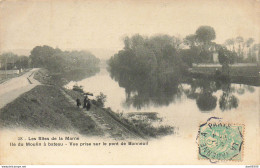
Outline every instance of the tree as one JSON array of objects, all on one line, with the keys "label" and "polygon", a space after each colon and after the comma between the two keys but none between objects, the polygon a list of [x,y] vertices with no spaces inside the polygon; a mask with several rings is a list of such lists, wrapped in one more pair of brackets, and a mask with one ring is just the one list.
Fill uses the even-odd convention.
[{"label": "tree", "polygon": [[17,59],[15,64],[18,69],[24,69],[29,68],[29,57],[25,56],[19,56]]},{"label": "tree", "polygon": [[236,38],[236,42],[238,45],[238,50],[237,51],[238,55],[242,61],[244,59],[243,50],[244,50],[244,46],[245,42],[244,44],[244,38],[240,36],[239,36],[237,37]]},{"label": "tree", "polygon": [[222,48],[220,48],[218,52],[218,56],[219,62],[222,66],[222,72],[229,72],[228,62],[228,58],[226,54],[225,53],[224,49]]},{"label": "tree", "polygon": [[200,55],[200,49],[199,51],[198,47],[193,47],[189,49],[182,49],[179,51],[179,55],[180,55],[183,62],[190,67],[192,67],[192,63],[197,63],[202,62],[201,58],[199,57]]},{"label": "tree", "polygon": [[256,57],[253,56],[252,51],[251,45],[254,43],[254,39],[253,38],[249,38],[249,40],[248,38],[246,42],[247,52],[247,59],[251,62],[256,61]]},{"label": "tree", "polygon": [[[204,62],[209,63],[207,62],[212,62],[212,55],[213,57],[212,50],[210,50],[215,48],[215,43],[212,42],[216,37],[215,31],[213,27],[207,26],[201,26],[196,30],[195,34],[191,34],[185,37],[183,41],[184,44],[190,46],[188,47],[196,53],[193,58],[192,60],[194,60],[192,62],[188,61],[189,62],[188,65],[189,65],[194,62]],[[185,56],[186,61],[187,63],[187,56]]]},{"label": "tree", "polygon": [[236,44],[237,42],[240,46],[241,44],[242,43],[244,42],[244,38],[242,36],[238,36],[237,38],[236,36]]},{"label": "tree", "polygon": [[192,34],[189,35],[185,37],[183,42],[184,44],[189,46],[191,48],[195,47],[197,45],[196,42],[197,44],[197,39],[196,35]]},{"label": "tree", "polygon": [[200,26],[196,31],[196,33],[195,33],[198,40],[200,42],[204,45],[206,45],[210,43],[210,42],[216,38],[216,36],[214,28],[210,26]]},{"label": "tree", "polygon": [[249,38],[248,40],[247,38],[246,45],[247,43],[247,48],[248,48],[254,43],[254,39],[253,38]]},{"label": "tree", "polygon": [[226,75],[229,75],[229,65],[231,62],[230,56],[228,51],[227,49],[222,47],[222,48],[219,49],[218,54],[219,63],[222,65],[222,73]]},{"label": "tree", "polygon": [[127,35],[123,40],[124,40],[124,47],[125,45],[124,49],[130,49],[130,39]]},{"label": "tree", "polygon": [[10,70],[8,69],[13,69],[16,65],[16,64],[18,57],[17,55],[11,52],[6,52],[8,53],[4,53],[0,55],[0,58],[2,65],[1,69]]},{"label": "tree", "polygon": [[[231,39],[227,39],[225,42],[225,44],[228,48],[229,47],[230,52],[231,50],[233,51],[236,49],[234,48],[235,40],[233,38],[229,38]],[[232,48],[231,49],[231,47],[232,47]]]},{"label": "tree", "polygon": [[260,43],[256,44],[254,44],[252,48],[252,52],[253,58],[254,56],[259,63],[260,60]]},{"label": "tree", "polygon": [[137,34],[135,35],[131,38],[131,48],[134,49],[139,46],[144,44],[145,40],[144,37],[140,36],[142,35]]},{"label": "tree", "polygon": [[183,42],[182,38],[178,37],[173,37],[173,42],[174,46],[178,51],[181,47],[181,45]]},{"label": "tree", "polygon": [[55,53],[55,49],[49,46],[43,45],[45,46],[38,46],[34,47],[32,51],[31,50],[31,55],[29,56],[32,61],[33,66],[36,67],[45,67],[47,66],[49,62],[48,62],[51,56]]},{"label": "tree", "polygon": [[208,63],[212,62],[212,52],[211,52],[207,50],[201,50],[200,54],[199,52],[199,58],[198,56],[199,62]]}]

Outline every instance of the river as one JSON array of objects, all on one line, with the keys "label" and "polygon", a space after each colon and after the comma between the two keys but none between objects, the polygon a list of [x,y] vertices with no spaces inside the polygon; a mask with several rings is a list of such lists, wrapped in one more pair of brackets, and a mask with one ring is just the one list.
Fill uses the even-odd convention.
[{"label": "river", "polygon": [[109,73],[105,68],[101,68],[100,72],[94,76],[82,80],[77,82],[72,81],[66,85],[67,88],[71,88],[76,84],[84,87],[84,91],[91,92],[96,96],[101,92],[107,96],[107,100],[105,104],[106,107],[110,107],[113,111],[125,114],[131,112],[157,112],[163,119],[162,124],[174,126],[180,129],[179,134],[190,132],[191,127],[197,128],[198,124],[198,120],[202,122],[207,120],[207,118],[214,116],[223,117],[229,120],[236,122],[236,118],[239,117],[245,116],[246,120],[252,120],[249,122],[254,122],[258,115],[259,88],[251,86],[239,84],[217,84],[221,86],[218,86],[206,81],[197,81],[190,83],[185,82],[180,84],[176,87],[177,91],[173,91],[172,94],[155,92],[158,95],[149,95],[145,97],[146,94],[136,93],[139,91],[133,91],[129,94],[126,94],[126,89],[119,86],[119,83],[111,78]]}]

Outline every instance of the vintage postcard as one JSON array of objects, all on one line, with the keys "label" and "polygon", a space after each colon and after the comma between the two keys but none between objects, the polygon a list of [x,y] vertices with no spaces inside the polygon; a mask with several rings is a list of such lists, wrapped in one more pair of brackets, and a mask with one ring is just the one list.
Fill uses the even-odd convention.
[{"label": "vintage postcard", "polygon": [[260,73],[260,0],[101,0],[1,0],[0,6],[0,165],[260,165],[260,118],[259,109]]}]

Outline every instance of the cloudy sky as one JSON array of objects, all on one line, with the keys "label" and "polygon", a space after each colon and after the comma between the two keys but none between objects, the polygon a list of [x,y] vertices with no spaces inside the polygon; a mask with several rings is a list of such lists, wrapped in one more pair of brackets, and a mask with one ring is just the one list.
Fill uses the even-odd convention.
[{"label": "cloudy sky", "polygon": [[[156,0],[99,0],[95,1],[71,0],[24,0],[20,1],[8,0],[0,2],[0,50],[25,49],[31,49],[37,45],[49,45],[53,47],[58,47],[62,49],[84,49],[97,50],[101,49],[102,51],[111,50],[115,51],[123,47],[122,38],[126,35],[132,35],[138,33],[142,35],[166,34],[184,37],[195,32],[200,25],[208,25],[214,27],[217,36],[215,42],[222,43],[228,38],[235,37],[239,35],[246,38],[252,37],[259,42],[260,12],[260,0],[231,0],[227,1],[221,0]],[[109,54],[105,55],[100,54],[99,57],[109,57]]]}]

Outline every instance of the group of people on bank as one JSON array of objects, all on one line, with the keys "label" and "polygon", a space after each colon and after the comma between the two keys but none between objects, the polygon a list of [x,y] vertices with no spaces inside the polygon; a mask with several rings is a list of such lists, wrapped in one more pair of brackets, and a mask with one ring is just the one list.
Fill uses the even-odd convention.
[{"label": "group of people on bank", "polygon": [[[94,94],[88,93],[84,93],[83,108],[84,109],[85,107],[87,111],[89,111],[91,107],[91,102],[89,98],[88,99],[88,95],[94,96],[92,95]],[[77,107],[80,108],[81,105],[81,101],[78,97],[76,100]]]}]

